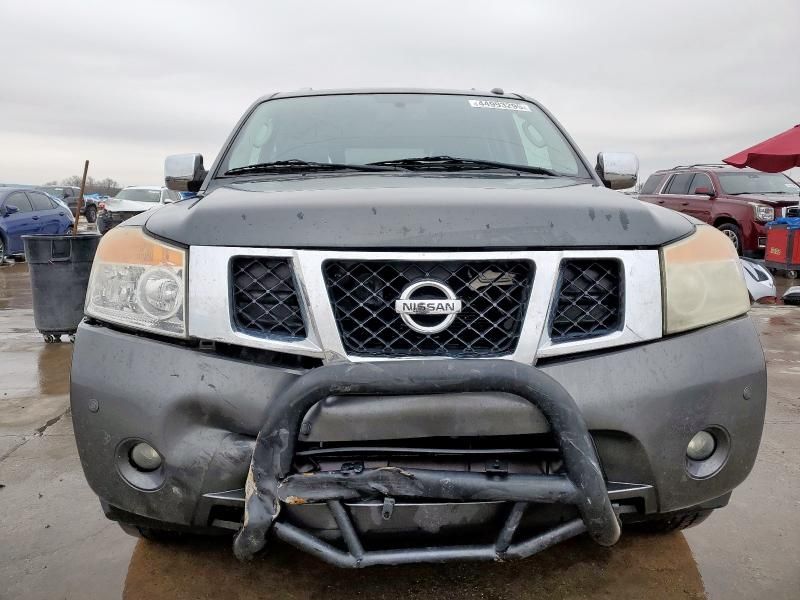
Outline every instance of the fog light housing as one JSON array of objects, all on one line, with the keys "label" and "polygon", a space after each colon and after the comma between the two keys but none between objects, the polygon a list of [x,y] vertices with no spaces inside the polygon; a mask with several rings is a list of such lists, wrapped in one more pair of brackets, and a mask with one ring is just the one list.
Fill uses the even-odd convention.
[{"label": "fog light housing", "polygon": [[688,458],[694,461],[701,461],[706,460],[712,456],[716,448],[717,444],[715,437],[707,431],[703,430],[694,435],[687,445],[686,454]]},{"label": "fog light housing", "polygon": [[162,459],[159,453],[150,445],[144,442],[139,442],[133,446],[130,452],[130,460],[133,466],[139,470],[147,472],[154,471],[160,467],[162,463]]}]

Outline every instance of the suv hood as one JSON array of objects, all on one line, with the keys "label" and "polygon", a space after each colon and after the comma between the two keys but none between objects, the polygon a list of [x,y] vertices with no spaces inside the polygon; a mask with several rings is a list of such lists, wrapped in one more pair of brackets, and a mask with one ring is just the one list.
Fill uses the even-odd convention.
[{"label": "suv hood", "polygon": [[396,174],[358,174],[279,178],[230,184],[209,191],[202,198],[169,205],[147,214],[146,229],[157,236],[188,245],[210,245],[300,248],[455,248],[616,247],[655,247],[688,234],[694,227],[683,215],[595,185],[562,178],[431,176]]},{"label": "suv hood", "polygon": [[800,196],[794,195],[772,194],[749,194],[745,195],[732,196],[736,199],[762,203],[780,207],[789,206],[795,206],[800,204]]},{"label": "suv hood", "polygon": [[161,205],[159,202],[145,202],[122,199],[111,198],[105,201],[105,209],[110,212],[141,212],[146,211]]}]

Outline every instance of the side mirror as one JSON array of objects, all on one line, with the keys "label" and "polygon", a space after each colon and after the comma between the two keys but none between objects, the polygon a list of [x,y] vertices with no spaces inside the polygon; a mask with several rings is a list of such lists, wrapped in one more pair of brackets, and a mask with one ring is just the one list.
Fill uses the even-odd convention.
[{"label": "side mirror", "polygon": [[3,215],[6,216],[16,213],[19,211],[18,207],[14,205],[6,205],[3,212]]},{"label": "side mirror", "polygon": [[637,156],[631,153],[611,152],[600,152],[597,157],[597,164],[595,169],[603,184],[608,188],[616,190],[630,188],[636,184],[638,174],[639,162]]},{"label": "side mirror", "polygon": [[207,173],[203,165],[203,158],[201,154],[181,154],[168,156],[165,161],[165,184],[168,189],[176,191],[186,191],[197,192],[200,188]]},{"label": "side mirror", "polygon": [[695,189],[693,193],[696,195],[705,195],[711,197],[709,198],[714,198],[715,194],[713,190],[707,187],[702,186]]}]

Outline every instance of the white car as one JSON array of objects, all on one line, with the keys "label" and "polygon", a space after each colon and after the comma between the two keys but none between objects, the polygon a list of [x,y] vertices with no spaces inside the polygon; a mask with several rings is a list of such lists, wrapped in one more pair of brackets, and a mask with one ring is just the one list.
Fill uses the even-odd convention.
[{"label": "white car", "polygon": [[785,304],[796,305],[800,305],[800,286],[793,286],[788,289],[784,294],[782,298]]},{"label": "white car", "polygon": [[772,275],[762,262],[757,260],[741,257],[740,259],[745,280],[752,302],[760,302],[774,300],[777,295],[776,287]]},{"label": "white car", "polygon": [[173,191],[161,186],[129,186],[124,188],[114,197],[100,203],[97,224],[98,231],[103,234],[120,223],[136,215],[160,205],[180,201],[181,197],[179,192]]}]

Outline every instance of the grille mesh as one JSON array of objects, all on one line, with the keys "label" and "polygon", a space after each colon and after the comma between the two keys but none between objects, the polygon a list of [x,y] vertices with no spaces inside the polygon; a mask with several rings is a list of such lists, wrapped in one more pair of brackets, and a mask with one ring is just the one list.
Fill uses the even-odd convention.
[{"label": "grille mesh", "polygon": [[[323,266],[326,283],[344,348],[349,354],[371,356],[494,356],[513,352],[518,342],[533,278],[533,264],[526,261],[329,261]],[[421,334],[410,329],[396,312],[394,304],[405,287],[411,283],[423,279],[438,280],[448,285],[462,302],[462,310],[448,328],[436,334]],[[417,321],[432,325],[444,318],[440,316],[414,317]]]},{"label": "grille mesh", "polygon": [[234,257],[231,262],[231,276],[234,322],[240,330],[263,335],[290,338],[304,338],[306,333],[298,296],[296,292],[292,269],[288,259],[253,257]]},{"label": "grille mesh", "polygon": [[613,259],[573,259],[562,262],[560,281],[555,309],[552,316],[550,333],[552,341],[561,341],[605,335],[620,328],[622,316],[620,262]]}]

